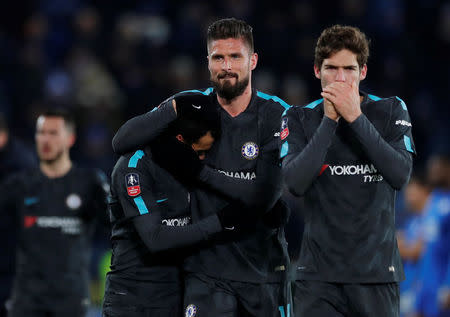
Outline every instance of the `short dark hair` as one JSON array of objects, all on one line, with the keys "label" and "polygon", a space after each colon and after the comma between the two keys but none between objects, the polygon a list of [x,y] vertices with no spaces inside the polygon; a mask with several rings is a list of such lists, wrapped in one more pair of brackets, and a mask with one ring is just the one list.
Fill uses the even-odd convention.
[{"label": "short dark hair", "polygon": [[215,40],[232,38],[236,39],[243,38],[244,42],[248,45],[250,52],[253,53],[254,51],[254,44],[253,40],[252,27],[244,21],[233,18],[227,18],[216,21],[209,26],[207,30],[207,45],[209,46],[210,43]]},{"label": "short dark hair", "polygon": [[359,63],[360,68],[367,63],[369,55],[369,41],[364,33],[356,27],[339,25],[334,25],[324,30],[321,34],[317,42],[315,50],[315,57],[314,64],[319,68],[322,66],[323,60],[344,49],[346,49],[356,54],[358,65]]},{"label": "short dark hair", "polygon": [[220,121],[218,113],[219,112],[213,111],[206,116],[184,116],[177,119],[169,126],[169,130],[171,135],[176,135],[181,134],[185,142],[190,145],[197,142],[198,140],[209,132],[216,140],[220,135]]},{"label": "short dark hair", "polygon": [[45,117],[55,117],[62,118],[64,121],[66,128],[70,131],[74,133],[76,125],[75,124],[75,119],[72,113],[67,110],[58,108],[54,109],[49,109],[40,113],[38,117],[38,118],[42,116]]}]

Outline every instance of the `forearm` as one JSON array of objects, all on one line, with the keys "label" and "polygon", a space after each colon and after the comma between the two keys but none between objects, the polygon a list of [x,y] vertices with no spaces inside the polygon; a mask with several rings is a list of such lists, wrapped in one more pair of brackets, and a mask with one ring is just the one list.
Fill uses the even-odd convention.
[{"label": "forearm", "polygon": [[118,154],[124,154],[124,153],[139,149],[147,144],[166,129],[169,123],[176,119],[176,114],[172,104],[172,100],[165,102],[159,107],[142,115],[134,117],[121,126],[113,138],[112,145],[114,152]]},{"label": "forearm", "polygon": [[376,129],[363,113],[353,122],[350,125],[360,143],[363,147],[365,152],[371,161],[386,181],[395,189],[399,190],[402,186],[408,182],[412,167],[412,155],[406,151],[393,148],[389,143],[385,141]]},{"label": "forearm", "polygon": [[160,224],[160,222],[157,224],[146,219],[146,217],[136,217],[133,221],[139,235],[148,249],[152,252],[156,252],[171,249],[184,247],[208,240],[212,235],[221,231],[222,227],[217,216],[214,214],[201,220],[196,223],[184,226],[168,226]]},{"label": "forearm", "polygon": [[331,144],[333,136],[337,126],[337,123],[327,117],[324,117],[321,123],[308,143],[301,152],[290,154],[284,158],[282,166],[283,166],[283,172],[284,180],[290,191],[292,194],[299,196],[303,195],[311,185],[314,180],[319,174],[326,156],[328,149]]}]

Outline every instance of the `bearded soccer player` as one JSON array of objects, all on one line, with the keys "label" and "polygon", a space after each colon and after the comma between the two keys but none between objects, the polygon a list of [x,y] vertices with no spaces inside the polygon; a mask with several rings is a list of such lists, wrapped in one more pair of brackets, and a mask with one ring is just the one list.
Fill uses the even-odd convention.
[{"label": "bearded soccer player", "polygon": [[[207,34],[208,66],[213,87],[179,93],[162,103],[158,109],[130,120],[119,130],[113,140],[114,151],[121,153],[135,149],[147,143],[164,130],[165,126],[184,111],[193,111],[202,105],[201,100],[207,100],[220,111],[221,137],[213,144],[204,161],[205,165],[194,178],[200,183],[195,189],[196,196],[195,208],[191,210],[194,223],[236,200],[248,207],[242,217],[251,215],[253,224],[245,230],[232,230],[219,241],[212,242],[192,253],[184,263],[185,279],[184,303],[186,316],[279,316],[286,313],[286,293],[284,281],[288,260],[282,224],[286,221],[288,210],[279,200],[282,188],[278,149],[279,122],[283,111],[289,107],[283,100],[256,90],[252,86],[252,72],[256,67],[259,57],[254,51],[252,28],[245,22],[231,18],[217,21],[210,26]],[[199,102],[180,106],[177,102],[177,96],[193,95],[199,98]]]},{"label": "bearded soccer player", "polygon": [[323,98],[302,107],[293,107],[283,116],[280,136],[283,171],[288,188],[295,195],[304,197],[304,217],[305,225],[300,256],[297,265],[296,280],[293,285],[294,307],[295,316],[399,316],[399,282],[405,277],[396,241],[394,218],[394,206],[396,191],[408,182],[412,167],[412,159],[415,149],[411,133],[411,122],[405,102],[398,97],[382,98],[359,90],[359,83],[366,78],[369,52],[368,41],[364,33],[353,27],[336,25],[324,30],[318,40],[315,51],[314,74],[321,82]]},{"label": "bearded soccer player", "polygon": [[67,316],[80,317],[85,316],[89,302],[88,282],[89,278],[90,241],[95,227],[95,218],[106,219],[106,198],[109,186],[103,173],[97,170],[77,167],[71,161],[69,151],[75,141],[75,125],[71,116],[65,112],[56,110],[44,113],[38,117],[36,125],[36,146],[40,164],[39,168],[28,170],[10,177],[2,186],[2,192],[7,194],[1,196],[0,202],[1,210],[7,210],[14,213],[19,232],[18,237],[16,276],[14,280],[11,298],[11,306],[8,316],[15,317],[54,316]]}]

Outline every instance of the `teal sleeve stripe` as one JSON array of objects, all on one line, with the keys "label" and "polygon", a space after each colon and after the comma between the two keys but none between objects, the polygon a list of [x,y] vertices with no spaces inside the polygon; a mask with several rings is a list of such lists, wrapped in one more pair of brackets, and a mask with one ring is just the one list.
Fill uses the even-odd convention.
[{"label": "teal sleeve stripe", "polygon": [[129,160],[128,167],[136,168],[137,164],[139,160],[140,159],[144,156],[144,152],[141,150],[139,150],[134,153],[134,154]]},{"label": "teal sleeve stripe", "polygon": [[213,89],[214,88],[211,87],[207,88],[207,89],[203,91],[197,90],[190,90],[179,92],[182,93],[195,92],[200,93],[204,95],[210,95],[213,90]]},{"label": "teal sleeve stripe", "polygon": [[163,202],[168,200],[168,198],[164,198],[164,199],[157,200],[156,202],[159,203]]},{"label": "teal sleeve stripe", "polygon": [[411,145],[411,140],[408,136],[404,135],[404,143],[407,151],[412,152],[410,153],[414,153],[414,152]]},{"label": "teal sleeve stripe", "polygon": [[285,141],[282,145],[280,153],[280,158],[281,158],[285,157],[288,153],[289,149],[289,145],[287,141]]},{"label": "teal sleeve stripe", "polygon": [[374,95],[368,94],[368,97],[373,100],[376,101],[378,101],[382,99],[382,98],[379,97]]},{"label": "teal sleeve stripe", "polygon": [[286,311],[287,311],[287,315],[286,315],[284,310],[284,306],[279,306],[278,308],[280,312],[280,317],[290,317],[290,304],[287,304]]},{"label": "teal sleeve stripe", "polygon": [[153,112],[157,110],[158,108],[159,107],[155,107],[149,112]]},{"label": "teal sleeve stripe", "polygon": [[405,102],[400,98],[396,96],[396,97],[400,102],[402,106],[403,110],[407,110],[407,107]]},{"label": "teal sleeve stripe", "polygon": [[323,102],[323,98],[316,100],[305,106],[304,107],[304,108],[313,109],[322,102]]},{"label": "teal sleeve stripe", "polygon": [[292,107],[283,100],[276,96],[272,96],[259,91],[257,91],[257,96],[258,96],[266,100],[272,100],[281,104],[286,110]]},{"label": "teal sleeve stripe", "polygon": [[149,212],[145,203],[141,196],[134,198],[134,201],[141,215],[146,214]]}]

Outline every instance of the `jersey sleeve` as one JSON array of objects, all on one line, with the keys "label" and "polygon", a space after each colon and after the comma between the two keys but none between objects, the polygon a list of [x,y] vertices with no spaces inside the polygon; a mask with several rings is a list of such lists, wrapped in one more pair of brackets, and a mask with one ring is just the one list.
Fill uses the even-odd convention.
[{"label": "jersey sleeve", "polygon": [[394,189],[398,190],[408,182],[412,167],[412,154],[415,153],[414,146],[409,125],[411,122],[402,120],[409,118],[405,105],[398,100],[392,104],[391,115],[388,119],[390,126],[384,139],[380,133],[363,113],[353,122],[350,125],[356,136],[369,158],[387,181]]},{"label": "jersey sleeve", "polygon": [[20,220],[20,216],[17,211],[18,211],[18,205],[21,201],[21,192],[23,189],[22,185],[23,181],[18,172],[6,178],[0,185],[0,230],[5,229],[12,225],[16,225]]},{"label": "jersey sleeve", "polygon": [[412,125],[411,121],[406,105],[404,101],[397,97],[396,97],[391,110],[391,116],[388,129],[390,129],[386,138],[389,143],[393,147],[398,150],[402,150],[414,154],[416,154],[415,146],[412,135]]},{"label": "jersey sleeve", "polygon": [[122,154],[136,150],[143,147],[160,134],[166,129],[170,122],[174,121],[176,118],[176,113],[172,104],[173,97],[171,97],[152,110],[144,114],[134,117],[121,126],[114,136],[112,142],[112,146],[115,153]]},{"label": "jersey sleeve", "polygon": [[303,195],[308,189],[319,174],[337,126],[336,122],[324,116],[321,122],[310,139],[308,141],[303,125],[303,120],[305,120],[304,111],[311,111],[300,108],[291,108],[282,119],[280,134],[280,156],[282,159],[283,174],[285,182],[290,192],[297,196]]},{"label": "jersey sleeve", "polygon": [[[114,186],[113,190],[117,193],[117,197],[123,209],[125,217],[131,218],[134,226],[140,237],[150,251],[154,252],[174,248],[183,247],[207,240],[214,234],[222,230],[218,217],[214,214],[190,225],[177,227],[167,226],[162,223],[162,212],[152,191],[153,178],[149,170],[148,165],[138,161],[135,167],[131,158],[127,166],[123,166],[118,173],[114,174],[113,184]],[[138,151],[136,155],[143,155],[143,152]]]},{"label": "jersey sleeve", "polygon": [[96,211],[94,214],[96,215],[102,225],[109,225],[109,221],[107,209],[108,203],[108,197],[110,194],[110,185],[106,176],[104,172],[96,168],[94,171],[93,183],[94,189],[94,196],[95,198],[94,203],[94,207]]}]

